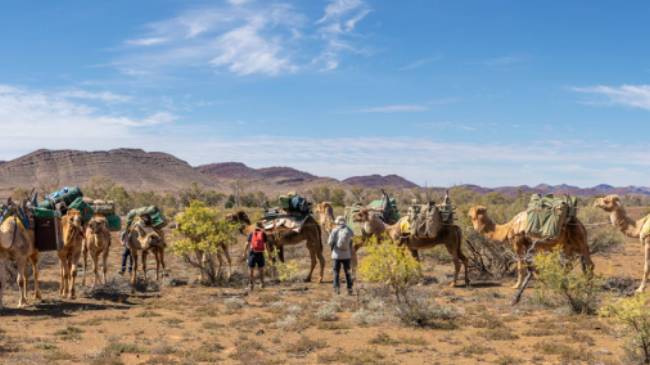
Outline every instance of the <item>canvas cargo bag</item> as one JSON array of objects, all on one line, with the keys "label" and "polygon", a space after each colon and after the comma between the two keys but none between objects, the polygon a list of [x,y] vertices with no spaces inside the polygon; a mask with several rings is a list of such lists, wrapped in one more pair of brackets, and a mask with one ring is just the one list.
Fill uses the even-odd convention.
[{"label": "canvas cargo bag", "polygon": [[152,227],[157,228],[163,228],[167,223],[161,212],[157,206],[153,206],[140,207],[142,208],[132,209],[127,215],[127,221],[126,228],[130,227],[133,221],[136,216],[141,216],[139,217],[147,216],[151,219],[151,223]]},{"label": "canvas cargo bag", "polygon": [[374,210],[378,210],[382,212],[382,218],[385,223],[390,224],[395,224],[400,218],[400,214],[397,205],[396,199],[392,198],[388,198],[384,197],[384,198],[372,201],[368,204],[368,208]]},{"label": "canvas cargo bag", "polygon": [[569,196],[559,197],[555,197],[551,195],[542,196],[538,194],[532,194],[527,211],[527,219],[526,232],[541,239],[553,239],[558,237],[563,229],[570,220],[576,217],[577,213],[577,198]]},{"label": "canvas cargo bag", "polygon": [[115,214],[116,210],[114,201],[99,200],[95,200],[90,203],[91,207],[95,213],[104,215],[106,216]]},{"label": "canvas cargo bag", "polygon": [[60,203],[65,206],[68,206],[74,202],[77,198],[83,197],[83,193],[79,187],[66,187],[54,192],[47,196],[45,200],[39,203],[37,206],[50,209],[55,209],[56,205]]},{"label": "canvas cargo bag", "polygon": [[73,202],[68,205],[68,209],[73,209],[78,210],[81,214],[83,223],[86,223],[92,219],[94,212],[90,205],[81,197],[77,197]]},{"label": "canvas cargo bag", "polygon": [[440,231],[443,225],[442,215],[439,208],[433,202],[428,204],[419,206],[409,210],[409,217],[413,217],[410,225],[411,235],[418,238],[435,238]]},{"label": "canvas cargo bag", "polygon": [[121,217],[115,214],[111,214],[106,216],[107,221],[109,230],[115,232],[120,231],[121,229]]},{"label": "canvas cargo bag", "polygon": [[[43,217],[46,215],[43,211],[38,214],[40,215],[34,214],[35,233],[35,245],[38,251],[42,252],[49,251],[55,251],[61,249],[63,246],[63,241],[61,233],[60,220],[54,213],[51,217]],[[51,212],[55,213],[57,212],[51,211]]]}]

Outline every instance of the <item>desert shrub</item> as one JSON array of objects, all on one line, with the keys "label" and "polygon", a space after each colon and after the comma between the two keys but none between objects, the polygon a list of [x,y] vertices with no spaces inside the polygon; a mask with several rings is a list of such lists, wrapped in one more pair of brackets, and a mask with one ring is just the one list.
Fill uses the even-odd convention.
[{"label": "desert shrub", "polygon": [[537,272],[537,277],[541,284],[542,296],[546,295],[557,296],[567,303],[574,313],[585,314],[594,314],[597,309],[601,287],[599,278],[593,274],[585,274],[574,271],[574,264],[576,260],[565,259],[558,249],[549,252],[538,253],[535,257],[534,262]]},{"label": "desert shrub", "polygon": [[278,259],[273,260],[271,256],[273,254],[265,250],[265,254],[267,265],[269,266],[269,270],[277,275],[277,279],[281,282],[286,283],[296,282],[301,280],[300,275],[300,270],[297,261],[289,260],[283,262]]},{"label": "desert shrub", "polygon": [[463,247],[467,254],[470,265],[470,269],[475,272],[481,277],[487,276],[496,279],[500,279],[506,276],[509,276],[514,273],[516,265],[517,257],[510,244],[492,241],[484,237],[472,229],[466,231],[467,240]]},{"label": "desert shrub", "polygon": [[383,314],[380,312],[376,312],[363,308],[362,308],[352,314],[351,318],[354,323],[358,325],[365,326],[377,324],[383,320]]},{"label": "desert shrub", "polygon": [[219,251],[222,243],[230,244],[236,241],[237,233],[237,226],[224,220],[217,210],[207,207],[203,202],[193,201],[187,209],[176,217],[178,226],[179,238],[171,247],[172,252],[182,257],[185,262],[199,270],[202,278],[207,278],[210,284],[216,283],[218,278],[214,265],[213,255]]},{"label": "desert shrub", "polygon": [[395,308],[395,313],[398,319],[404,324],[408,326],[444,329],[453,329],[457,327],[454,321],[458,315],[452,308],[441,306],[431,302],[422,296],[416,296],[409,301],[405,301],[397,304]]},{"label": "desert shrub", "polygon": [[337,314],[341,309],[340,304],[334,301],[331,301],[326,303],[317,310],[316,316],[318,320],[325,321],[336,321],[338,318]]},{"label": "desert shrub", "polygon": [[601,315],[611,318],[619,324],[623,326],[629,337],[630,355],[645,364],[650,364],[650,295],[645,293],[628,298],[621,299],[615,303],[607,306],[600,311]]},{"label": "desert shrub", "polygon": [[622,233],[610,227],[595,227],[589,231],[588,244],[592,255],[609,253],[614,250],[625,242],[625,238]]},{"label": "desert shrub", "polygon": [[229,298],[224,301],[225,308],[227,313],[232,313],[242,308],[246,305],[246,301],[238,297],[231,297],[233,298]]},{"label": "desert shrub", "polygon": [[376,244],[369,244],[366,250],[366,255],[361,261],[358,270],[360,276],[363,280],[383,285],[391,289],[395,295],[398,302],[408,301],[408,290],[420,280],[421,276],[421,269],[420,264],[405,247],[395,245],[386,241]]}]

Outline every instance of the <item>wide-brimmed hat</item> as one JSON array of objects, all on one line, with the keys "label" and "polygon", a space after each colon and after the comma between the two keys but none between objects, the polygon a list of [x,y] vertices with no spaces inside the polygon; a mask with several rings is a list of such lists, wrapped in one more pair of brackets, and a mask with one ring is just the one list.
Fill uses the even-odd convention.
[{"label": "wide-brimmed hat", "polygon": [[346,221],[344,217],[342,216],[337,216],[335,220],[335,224],[339,225],[343,225],[346,224]]}]

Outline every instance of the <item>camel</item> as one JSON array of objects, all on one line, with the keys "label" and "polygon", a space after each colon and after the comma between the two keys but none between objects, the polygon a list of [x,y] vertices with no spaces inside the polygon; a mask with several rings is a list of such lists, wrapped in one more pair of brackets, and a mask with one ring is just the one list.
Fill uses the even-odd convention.
[{"label": "camel", "polygon": [[562,230],[558,237],[549,241],[540,241],[540,237],[532,237],[526,232],[527,218],[527,211],[520,212],[506,224],[496,224],[488,217],[486,206],[475,206],[470,208],[468,214],[472,222],[474,230],[489,240],[511,244],[517,257],[517,271],[518,277],[513,289],[518,289],[522,286],[527,270],[526,256],[531,245],[537,240],[538,244],[534,247],[539,250],[549,250],[559,245],[567,256],[580,256],[582,260],[582,266],[583,272],[593,272],[594,265],[591,259],[587,238],[587,231],[583,224],[576,218],[569,222]]},{"label": "camel", "polygon": [[318,218],[318,222],[321,227],[324,237],[328,237],[332,230],[334,229],[335,225],[334,220],[335,222],[334,211],[331,202],[322,202],[317,204],[315,208],[315,212]]},{"label": "camel", "polygon": [[[85,238],[82,249],[84,267],[82,279],[82,286],[85,286],[86,281],[87,263],[88,254],[90,253],[93,263],[94,278],[92,286],[94,289],[99,281],[106,285],[107,259],[111,243],[111,234],[108,227],[108,223],[105,216],[96,214],[92,218],[87,224],[85,234]],[[98,274],[100,254],[102,261],[102,276],[100,281],[99,272]]]},{"label": "camel", "polygon": [[[0,225],[0,260],[4,261],[7,259],[14,261],[17,266],[17,282],[20,295],[19,294],[18,309],[27,305],[27,284],[26,267],[28,260],[33,263],[35,279],[37,280],[38,276],[38,270],[36,266],[38,259],[38,253],[34,246],[34,238],[30,236],[19,218],[12,216],[8,216]],[[0,310],[2,307],[2,300],[5,270],[4,265],[0,265]],[[40,290],[35,292],[36,298],[40,298]],[[35,290],[39,287],[36,285]]]},{"label": "camel", "polygon": [[[303,281],[310,282],[315,268],[317,264],[317,259],[320,266],[320,274],[319,283],[322,283],[324,278],[324,270],[325,260],[322,252],[323,248],[321,228],[317,221],[312,217],[308,217],[304,223],[300,232],[289,231],[279,232],[266,232],[269,239],[268,245],[271,252],[275,252],[277,248],[279,261],[284,262],[284,246],[299,244],[305,242],[310,254],[311,265],[309,273]],[[241,211],[229,216],[233,221],[242,224],[239,232],[246,236],[255,230],[255,226],[251,224],[249,219],[245,212]],[[271,257],[275,260],[275,254]]]},{"label": "camel", "polygon": [[[406,232],[402,232],[402,228],[404,221],[408,217],[404,217],[393,225],[388,225],[381,220],[379,213],[365,208],[355,214],[353,218],[356,222],[363,223],[362,227],[364,234],[368,237],[375,236],[379,239],[385,234],[390,239],[393,244],[405,245],[411,252],[414,257],[419,260],[419,250],[432,248],[443,243],[452,258],[454,265],[454,276],[453,280],[450,284],[451,287],[455,287],[458,280],[461,267],[464,267],[464,279],[466,287],[470,285],[468,270],[468,261],[462,252],[461,246],[462,242],[462,230],[456,225],[445,225],[436,237],[432,238],[424,238],[412,237]],[[363,243],[354,249],[353,258],[353,266],[355,266],[356,256],[356,252]]]},{"label": "camel", "polygon": [[140,217],[136,217],[128,229],[127,236],[127,243],[134,261],[134,268],[131,274],[130,283],[134,292],[137,278],[138,257],[142,256],[142,266],[145,284],[147,282],[146,261],[149,250],[153,253],[156,260],[156,280],[160,280],[160,268],[162,265],[163,276],[165,272],[164,251],[166,245],[164,235],[161,230],[154,229],[145,223],[144,219]]},{"label": "camel", "polygon": [[71,208],[61,220],[63,233],[63,247],[57,251],[60,263],[60,296],[75,299],[75,287],[77,272],[77,265],[81,254],[84,237],[84,231],[81,213],[77,210]]},{"label": "camel", "polygon": [[610,214],[610,223],[627,237],[639,239],[644,248],[644,271],[642,280],[640,286],[636,289],[637,293],[643,292],[646,286],[648,277],[650,273],[650,214],[636,221],[628,217],[625,209],[618,195],[609,195],[598,199],[594,202],[594,206],[599,208]]}]

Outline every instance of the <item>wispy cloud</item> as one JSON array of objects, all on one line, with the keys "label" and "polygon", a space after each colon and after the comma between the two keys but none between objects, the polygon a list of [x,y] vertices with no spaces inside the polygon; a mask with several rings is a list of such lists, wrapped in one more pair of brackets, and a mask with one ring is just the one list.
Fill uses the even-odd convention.
[{"label": "wispy cloud", "polygon": [[261,2],[232,0],[223,4],[185,10],[175,17],[147,24],[143,33],[124,42],[123,53],[112,63],[124,73],[133,76],[149,75],[155,69],[179,67],[211,67],[242,76],[255,74],[273,76],[295,72],[312,67],[329,70],[338,67],[342,52],[358,52],[349,39],[356,26],[371,10],[360,0],[333,0],[327,3],[323,16],[317,19],[311,19],[292,5],[280,2]]},{"label": "wispy cloud", "polygon": [[398,70],[403,71],[413,70],[427,65],[433,63],[442,59],[442,56],[438,55],[430,57],[428,57],[419,59],[409,63],[399,68]]},{"label": "wispy cloud", "polygon": [[65,98],[73,99],[77,99],[94,100],[109,103],[121,103],[130,101],[131,97],[127,95],[118,94],[108,91],[104,91],[96,92],[79,89],[70,89],[58,93],[58,96]]},{"label": "wispy cloud", "polygon": [[[572,90],[579,93],[596,95],[603,97],[605,102],[609,104],[613,104],[642,109],[646,110],[650,110],[650,85],[629,85],[625,84],[620,86],[611,86],[601,85],[586,87],[574,87]],[[595,104],[602,103],[602,101],[591,101],[587,103]]]},{"label": "wispy cloud", "polygon": [[371,107],[363,108],[358,110],[358,112],[365,113],[387,113],[410,112],[424,112],[429,110],[429,106],[418,104],[390,104],[392,105],[387,105]]}]

